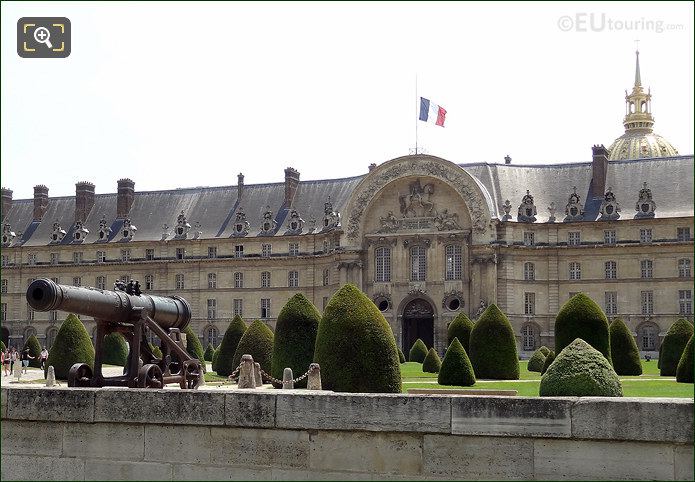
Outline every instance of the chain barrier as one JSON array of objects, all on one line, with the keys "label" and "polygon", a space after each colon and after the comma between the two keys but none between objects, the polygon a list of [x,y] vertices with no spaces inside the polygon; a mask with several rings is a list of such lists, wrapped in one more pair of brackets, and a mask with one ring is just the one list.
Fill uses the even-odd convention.
[{"label": "chain barrier", "polygon": [[[272,383],[282,385],[284,381],[276,378],[275,378],[267,373],[262,369],[259,370],[263,379]],[[243,361],[234,371],[233,373],[228,376],[228,379],[232,381],[237,378],[237,376],[243,364]],[[300,376],[290,381],[294,384],[296,384],[301,381],[308,377],[310,370],[307,370],[307,372]]]},{"label": "chain barrier", "polygon": [[240,363],[240,364],[228,377],[229,380],[233,381],[237,376],[243,364],[244,363]]}]

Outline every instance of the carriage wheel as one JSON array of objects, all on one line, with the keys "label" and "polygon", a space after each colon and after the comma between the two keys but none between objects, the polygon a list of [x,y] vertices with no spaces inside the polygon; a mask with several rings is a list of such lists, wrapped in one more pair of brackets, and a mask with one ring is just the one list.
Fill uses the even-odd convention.
[{"label": "carriage wheel", "polygon": [[89,387],[93,375],[91,367],[87,364],[83,363],[74,363],[70,369],[68,375],[68,387]]},{"label": "carriage wheel", "polygon": [[186,365],[184,373],[182,375],[182,379],[179,386],[183,389],[197,389],[201,382],[201,377],[204,376],[201,368],[199,364],[192,363]]},{"label": "carriage wheel", "polygon": [[161,368],[155,364],[148,364],[141,367],[138,373],[138,380],[137,384],[138,388],[163,388],[163,378]]}]

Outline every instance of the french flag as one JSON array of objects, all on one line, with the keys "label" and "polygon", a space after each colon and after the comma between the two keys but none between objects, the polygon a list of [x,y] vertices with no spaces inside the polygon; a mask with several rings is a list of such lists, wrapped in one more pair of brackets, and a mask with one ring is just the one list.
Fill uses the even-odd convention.
[{"label": "french flag", "polygon": [[433,103],[428,99],[420,97],[420,107],[419,120],[426,122],[431,122],[439,126],[444,126],[445,118],[447,111],[442,107]]}]

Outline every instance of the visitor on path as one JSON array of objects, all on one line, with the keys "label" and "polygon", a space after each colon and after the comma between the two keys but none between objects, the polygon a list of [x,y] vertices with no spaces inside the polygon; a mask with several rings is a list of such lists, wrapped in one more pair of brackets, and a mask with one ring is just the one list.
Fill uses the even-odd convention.
[{"label": "visitor on path", "polygon": [[10,374],[12,374],[14,370],[14,366],[16,361],[18,360],[16,348],[11,346],[9,355],[10,359]]},{"label": "visitor on path", "polygon": [[44,346],[42,350],[40,355],[41,369],[45,371],[45,364],[46,364],[49,353],[46,347]]},{"label": "visitor on path", "polygon": [[9,353],[6,349],[1,352],[0,353],[0,363],[2,364],[3,368],[3,375],[6,376],[8,375],[9,365],[10,362],[9,357]]},{"label": "visitor on path", "polygon": [[35,359],[35,357],[31,356],[29,350],[29,348],[27,348],[22,352],[21,356],[22,366],[22,371],[25,375],[27,372],[27,368],[29,364],[29,360],[31,359]]}]

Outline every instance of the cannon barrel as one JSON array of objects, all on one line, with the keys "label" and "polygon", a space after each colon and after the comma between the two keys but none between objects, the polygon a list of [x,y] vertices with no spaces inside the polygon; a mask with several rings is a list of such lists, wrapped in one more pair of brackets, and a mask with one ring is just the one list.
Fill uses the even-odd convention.
[{"label": "cannon barrel", "polygon": [[176,296],[169,297],[145,295],[130,295],[121,291],[110,291],[93,288],[62,285],[56,283],[48,279],[37,279],[30,284],[27,290],[26,296],[28,304],[37,311],[46,311],[59,310],[92,317],[98,320],[114,322],[133,322],[140,318],[142,311],[146,312],[158,325],[165,329],[172,328],[177,328],[183,331],[189,323],[191,318],[191,307],[183,298]]}]

